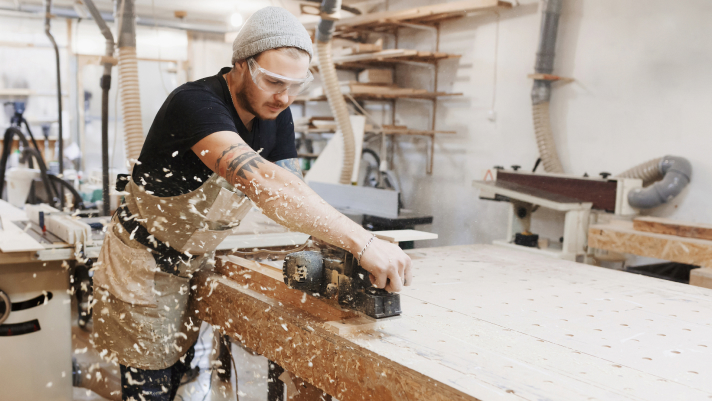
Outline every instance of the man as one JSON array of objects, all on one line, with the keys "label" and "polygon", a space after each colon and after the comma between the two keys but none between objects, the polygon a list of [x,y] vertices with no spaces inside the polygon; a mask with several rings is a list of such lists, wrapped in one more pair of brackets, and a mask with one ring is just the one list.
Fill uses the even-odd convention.
[{"label": "man", "polygon": [[209,268],[215,247],[225,238],[254,203],[268,216],[291,230],[303,232],[351,252],[370,273],[374,286],[396,292],[411,281],[410,260],[397,246],[380,240],[329,206],[303,183],[297,161],[292,116],[288,107],[311,79],[308,67],[312,54],[311,38],[295,17],[282,8],[268,7],[257,12],[244,24],[233,45],[232,68],[224,68],[217,75],[183,85],[170,94],[154,120],[131,178],[126,186],[126,201],[112,218],[100,256],[95,278],[94,335],[96,348],[106,357],[121,364],[122,399],[172,400],[193,354],[193,345],[197,339],[199,322],[186,308],[190,294],[189,279],[196,270]]}]

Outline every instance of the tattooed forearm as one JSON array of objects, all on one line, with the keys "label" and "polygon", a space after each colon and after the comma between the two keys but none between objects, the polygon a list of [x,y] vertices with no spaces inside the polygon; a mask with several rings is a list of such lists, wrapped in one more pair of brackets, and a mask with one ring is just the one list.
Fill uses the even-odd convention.
[{"label": "tattooed forearm", "polygon": [[278,160],[275,164],[289,171],[298,177],[302,180],[304,179],[301,169],[299,165],[299,159],[295,158],[288,159]]},{"label": "tattooed forearm", "polygon": [[[265,163],[265,161],[259,154],[255,152],[246,144],[234,144],[225,149],[217,160],[215,168],[227,181],[233,183],[237,176],[246,179],[246,172],[254,173],[259,167],[259,163]],[[225,167],[220,167],[224,160]]]}]

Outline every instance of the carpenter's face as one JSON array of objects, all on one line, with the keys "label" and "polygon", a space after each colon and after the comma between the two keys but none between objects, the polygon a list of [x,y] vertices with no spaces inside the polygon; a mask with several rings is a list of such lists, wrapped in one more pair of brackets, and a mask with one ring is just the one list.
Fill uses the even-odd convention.
[{"label": "carpenter's face", "polygon": [[[243,65],[244,70],[242,90],[240,94],[236,96],[246,110],[263,120],[273,120],[294,101],[296,96],[289,96],[287,91],[275,94],[260,88],[253,81],[247,61]],[[269,50],[259,55],[255,60],[264,69],[272,73],[297,80],[304,79],[308,75],[309,59],[308,55],[301,55],[296,59],[290,55],[278,50]]]}]

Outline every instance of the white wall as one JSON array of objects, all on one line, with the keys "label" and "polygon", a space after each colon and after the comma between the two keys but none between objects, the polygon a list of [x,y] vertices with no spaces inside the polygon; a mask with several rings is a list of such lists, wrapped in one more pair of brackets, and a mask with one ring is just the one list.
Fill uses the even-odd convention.
[{"label": "white wall", "polygon": [[[712,222],[712,208],[708,207],[712,185],[712,163],[708,162],[712,139],[708,132],[712,123],[712,73],[712,42],[706,39],[712,36],[712,3],[703,0],[667,1],[565,0],[561,19],[554,73],[577,79],[573,84],[555,84],[551,104],[551,119],[564,168],[568,173],[597,175],[601,171],[618,173],[635,164],[667,154],[687,157],[693,164],[692,184],[670,204],[651,210],[651,214],[698,222]],[[437,129],[456,130],[457,135],[439,135],[436,140],[434,175],[425,175],[425,140],[401,139],[395,163],[403,185],[407,206],[436,218],[431,229],[441,235],[439,240],[430,242],[428,246],[491,242],[505,235],[506,205],[477,199],[478,192],[470,186],[472,180],[481,179],[484,171],[494,165],[520,165],[530,170],[538,156],[533,131],[530,100],[531,81],[526,75],[533,72],[540,17],[537,0],[526,0],[518,7],[493,15],[468,17],[443,24],[440,51],[462,54],[460,61],[442,61],[438,89],[464,93],[463,97],[439,101]],[[397,121],[426,129],[428,107],[399,101]],[[401,31],[400,47],[429,48],[426,33],[405,29]],[[422,68],[408,66],[399,69],[399,77],[407,70],[411,79],[398,78],[401,86],[411,81],[433,85]],[[391,2],[391,10],[416,6],[409,1]],[[547,232],[557,231],[539,219],[534,228]],[[496,121],[488,121],[489,110],[496,112]]]}]

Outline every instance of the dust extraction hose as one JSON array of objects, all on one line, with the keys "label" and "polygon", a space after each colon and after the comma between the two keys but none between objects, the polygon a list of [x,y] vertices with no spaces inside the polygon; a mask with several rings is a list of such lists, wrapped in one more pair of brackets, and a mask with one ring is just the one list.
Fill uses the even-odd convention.
[{"label": "dust extraction hose", "polygon": [[124,131],[126,156],[132,164],[138,159],[144,142],[141,112],[140,95],[138,81],[138,70],[135,47],[121,47],[119,50],[118,65],[119,77],[119,88],[121,99],[121,106],[124,124]]},{"label": "dust extraction hose", "polygon": [[136,16],[133,0],[124,0],[119,8],[121,15],[120,32],[118,44],[119,48],[118,59],[119,83],[119,90],[121,98],[121,106],[124,124],[124,135],[126,156],[132,166],[139,157],[144,141],[142,122],[137,59],[136,54],[136,37],[135,26]]},{"label": "dust extraction hose", "polygon": [[341,0],[323,0],[321,8],[322,17],[319,23],[316,34],[316,44],[320,71],[326,96],[338,128],[342,132],[344,144],[344,158],[339,183],[346,185],[351,184],[353,174],[355,145],[354,136],[346,103],[341,92],[332,58],[331,45],[331,40],[334,30],[334,19],[327,17],[337,13],[341,4]]},{"label": "dust extraction hose", "polygon": [[[549,103],[551,95],[551,81],[538,79],[534,81],[531,95],[533,120],[537,145],[545,172],[556,173],[564,173],[563,167],[558,156],[550,122]],[[559,17],[560,17],[563,0],[542,0],[542,14],[540,30],[540,36],[535,67],[535,72],[539,74],[552,74]]]},{"label": "dust extraction hose", "polygon": [[631,168],[618,175],[618,177],[625,178],[638,178],[643,180],[643,184],[645,188],[633,190],[628,195],[628,202],[633,207],[641,209],[647,209],[655,207],[668,202],[679,194],[687,185],[690,182],[692,170],[691,164],[687,159],[680,157],[667,155],[661,158],[654,159]]}]

